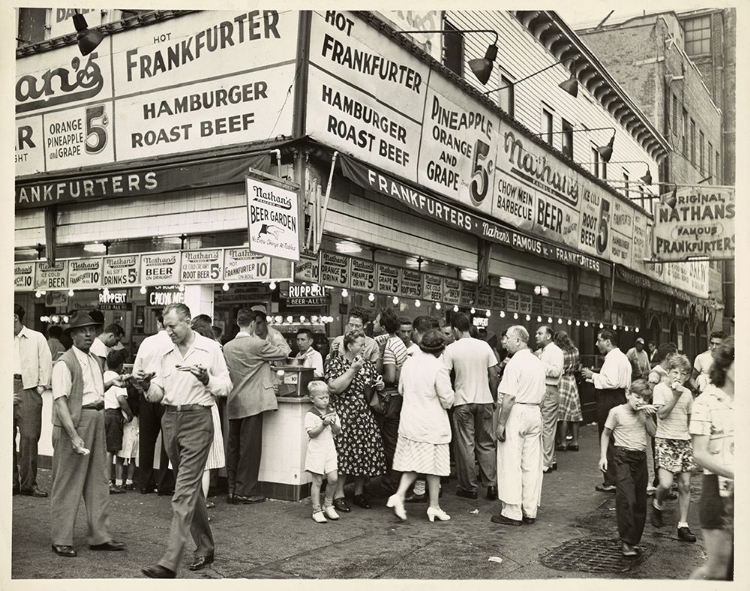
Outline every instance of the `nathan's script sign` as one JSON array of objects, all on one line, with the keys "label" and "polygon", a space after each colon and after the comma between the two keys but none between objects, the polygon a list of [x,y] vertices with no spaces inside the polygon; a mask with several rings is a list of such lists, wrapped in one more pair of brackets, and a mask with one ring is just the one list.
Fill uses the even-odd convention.
[{"label": "nathan's script sign", "polygon": [[46,262],[39,261],[36,266],[36,288],[40,290],[68,289],[68,261],[57,261],[54,265],[50,265]]},{"label": "nathan's script sign", "polygon": [[181,256],[179,252],[165,252],[155,254],[141,255],[141,273],[142,283],[146,285],[175,284],[179,283],[179,272]]},{"label": "nathan's script sign", "polygon": [[316,283],[319,281],[320,273],[320,254],[314,254],[306,252],[301,252],[299,260],[294,266],[294,276],[296,280]]},{"label": "nathan's script sign", "polygon": [[68,284],[70,289],[97,289],[101,284],[103,264],[103,258],[95,258],[79,260],[69,260]]},{"label": "nathan's script sign", "polygon": [[346,256],[323,252],[321,254],[321,283],[328,286],[343,287],[350,287],[349,279],[350,258]]},{"label": "nathan's script sign", "polygon": [[140,265],[140,255],[134,254],[132,255],[127,255],[107,257],[104,258],[104,266],[102,280],[103,287],[136,285],[138,281]]},{"label": "nathan's script sign", "polygon": [[36,261],[28,261],[24,262],[14,262],[14,289],[17,291],[29,291],[33,288],[34,284]]},{"label": "nathan's script sign", "polygon": [[249,177],[246,180],[249,238],[250,249],[257,253],[295,261],[299,261],[299,246],[297,200],[297,193],[262,182]]},{"label": "nathan's script sign", "polygon": [[224,251],[224,281],[247,281],[270,278],[270,261],[269,257],[259,255],[246,248],[226,248]]},{"label": "nathan's script sign", "polygon": [[359,290],[372,292],[375,288],[375,269],[376,265],[373,261],[368,261],[361,259],[351,258],[351,288]]},{"label": "nathan's script sign", "polygon": [[180,282],[185,283],[214,283],[222,279],[223,273],[223,254],[222,249],[218,249],[182,251],[182,262],[180,272]]},{"label": "nathan's script sign", "polygon": [[677,191],[677,202],[673,208],[660,203],[655,214],[655,225],[653,233],[653,254],[656,259],[662,261],[682,261],[695,257],[706,257],[712,259],[733,259],[735,255],[735,191],[733,187],[719,186],[685,188]]}]

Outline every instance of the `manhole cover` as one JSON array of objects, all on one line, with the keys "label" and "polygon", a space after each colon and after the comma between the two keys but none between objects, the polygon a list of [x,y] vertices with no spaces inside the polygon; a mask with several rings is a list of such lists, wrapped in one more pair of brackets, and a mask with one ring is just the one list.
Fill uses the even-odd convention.
[{"label": "manhole cover", "polygon": [[626,558],[621,555],[621,540],[603,539],[577,539],[571,540],[540,557],[541,563],[548,568],[565,571],[573,571],[593,573],[621,573],[626,572],[642,562],[646,556],[650,554],[653,549],[650,544],[640,544],[643,553],[637,558]]}]

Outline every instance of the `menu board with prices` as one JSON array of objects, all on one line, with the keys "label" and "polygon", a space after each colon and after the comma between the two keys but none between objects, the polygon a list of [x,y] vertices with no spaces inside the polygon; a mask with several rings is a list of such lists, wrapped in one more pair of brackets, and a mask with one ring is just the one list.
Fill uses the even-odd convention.
[{"label": "menu board with prices", "polygon": [[431,301],[443,301],[442,278],[434,275],[424,274],[423,277],[423,299]]},{"label": "menu board with prices", "polygon": [[166,252],[146,255],[141,255],[141,282],[145,285],[154,285],[175,284],[179,283],[180,252]]},{"label": "menu board with prices", "polygon": [[507,292],[499,287],[492,287],[492,308],[499,311],[507,309]]},{"label": "menu board with prices", "polygon": [[190,250],[182,252],[182,261],[180,269],[180,277],[179,281],[183,283],[215,283],[221,280],[223,275],[223,254],[222,249],[209,249],[207,250]]},{"label": "menu board with prices", "polygon": [[70,289],[96,289],[100,287],[102,279],[103,260],[100,256],[96,258],[76,260],[69,260],[68,283]]},{"label": "menu board with prices", "polygon": [[321,275],[320,280],[323,285],[338,287],[350,287],[350,258],[346,256],[325,252],[321,252]]},{"label": "menu board with prices", "polygon": [[543,310],[543,299],[545,298],[539,297],[534,297],[532,303],[532,314],[537,315],[542,314]]},{"label": "menu board with prices", "polygon": [[377,267],[377,279],[376,283],[378,292],[390,295],[397,296],[401,294],[400,286],[401,276],[401,269],[393,266],[378,264]]},{"label": "menu board with prices", "polygon": [[482,286],[477,289],[477,295],[476,304],[478,308],[485,309],[490,309],[493,307],[492,296],[492,288],[489,286]]},{"label": "menu board with prices", "polygon": [[460,302],[461,282],[457,279],[443,278],[443,301],[448,304],[458,305]]},{"label": "menu board with prices", "polygon": [[422,282],[421,273],[418,271],[402,269],[401,284],[401,291],[402,297],[417,299],[422,298]]},{"label": "menu board with prices", "polygon": [[561,300],[554,300],[553,303],[553,316],[557,317],[559,318],[563,316],[563,301]]},{"label": "menu board with prices", "polygon": [[548,298],[542,298],[542,314],[548,317],[554,314],[554,301]]},{"label": "menu board with prices", "polygon": [[509,291],[506,295],[507,303],[506,307],[507,311],[512,313],[516,313],[520,311],[520,301],[519,294],[514,291]]},{"label": "menu board with prices", "polygon": [[375,291],[375,286],[376,264],[371,261],[367,261],[362,259],[352,258],[350,263],[351,279],[351,288],[358,290],[370,292]]},{"label": "menu board with prices", "polygon": [[68,261],[56,261],[54,265],[49,265],[47,262],[39,261],[36,266],[36,277],[35,284],[37,290],[68,289]]},{"label": "menu board with prices", "polygon": [[525,314],[531,314],[532,310],[533,296],[529,294],[518,294],[519,298],[518,312]]},{"label": "menu board with prices", "polygon": [[35,279],[36,267],[37,261],[28,261],[26,262],[14,262],[14,289],[17,291],[29,291],[33,288]]},{"label": "menu board with prices", "polygon": [[296,281],[304,281],[316,283],[319,281],[320,273],[320,254],[314,254],[310,252],[302,251],[298,262],[294,263],[294,276]]},{"label": "menu board with prices", "polygon": [[121,286],[130,286],[138,284],[140,265],[140,255],[135,254],[133,255],[109,256],[104,258],[104,263],[102,279],[102,286],[106,287]]},{"label": "menu board with prices", "polygon": [[248,248],[226,248],[224,251],[224,268],[223,279],[226,281],[253,281],[270,279],[271,259],[267,256],[258,254],[252,251]]},{"label": "menu board with prices", "polygon": [[474,306],[476,298],[476,284],[470,282],[462,281],[460,291],[460,305],[463,307],[470,307]]}]

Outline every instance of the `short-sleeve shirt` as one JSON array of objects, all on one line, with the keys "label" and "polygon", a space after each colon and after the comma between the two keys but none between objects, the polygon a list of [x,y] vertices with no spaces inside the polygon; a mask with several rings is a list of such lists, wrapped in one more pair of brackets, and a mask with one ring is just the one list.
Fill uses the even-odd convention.
[{"label": "short-sleeve shirt", "polygon": [[499,394],[507,394],[515,396],[516,403],[535,404],[540,403],[546,392],[545,381],[546,367],[543,361],[538,358],[527,348],[516,352],[510,359],[504,371],[498,390]]},{"label": "short-sleeve shirt", "polygon": [[[119,387],[114,385],[104,392],[105,409],[119,409],[120,407],[118,400],[119,397],[123,396],[127,398],[128,394],[126,388]],[[104,383],[114,378],[118,377],[118,373],[108,370],[104,374]]]},{"label": "short-sleeve shirt", "polygon": [[[657,425],[656,437],[668,439],[685,440],[690,440],[689,426],[690,414],[692,413],[693,401],[692,393],[688,392],[682,394],[670,414],[663,418],[659,417]],[[656,406],[663,406],[670,403],[674,395],[670,387],[667,383],[662,382],[656,385],[653,392],[653,404]]]},{"label": "short-sleeve shirt", "polygon": [[89,351],[94,355],[106,359],[108,354],[111,349],[104,344],[97,336],[93,341]]},{"label": "short-sleeve shirt", "polygon": [[[722,464],[734,467],[734,427],[733,404],[732,399],[716,386],[710,384],[703,393],[698,396],[693,406],[689,429],[691,435],[709,435],[709,451]],[[704,469],[704,474],[712,474],[709,470]]]},{"label": "short-sleeve shirt", "polygon": [[667,380],[668,378],[668,371],[659,365],[656,365],[649,374],[648,382],[652,384],[658,384]]},{"label": "short-sleeve shirt", "polygon": [[[309,411],[305,414],[304,423],[305,430],[308,434],[312,430],[317,429],[322,424],[323,420],[316,412]],[[333,436],[331,427],[329,424],[316,438],[310,438],[310,441],[314,441],[319,442],[315,445],[323,445],[323,442],[328,441],[333,441]],[[334,423],[340,427],[341,423],[338,414],[335,415]],[[327,410],[331,413],[331,408]]]},{"label": "short-sleeve shirt", "polygon": [[711,366],[713,362],[713,356],[711,351],[706,351],[695,358],[694,365],[694,369],[700,373],[708,375],[710,371]]},{"label": "short-sleeve shirt", "polygon": [[494,402],[489,386],[488,373],[489,368],[497,365],[497,360],[490,346],[486,342],[472,338],[462,338],[446,347],[443,356],[444,363],[448,370],[455,370],[455,406],[472,403],[481,404],[489,404]]},{"label": "short-sleeve shirt", "polygon": [[[396,336],[391,336],[386,342],[383,354],[383,366],[388,365],[395,365],[399,371],[408,358],[408,354],[407,349],[400,337]],[[397,384],[386,389],[390,390],[397,390]]]},{"label": "short-sleeve shirt", "polygon": [[647,444],[647,433],[645,425],[645,416],[643,412],[639,411],[633,411],[628,404],[623,404],[612,408],[605,423],[605,427],[611,429],[614,437],[614,443],[616,446],[639,451],[645,451]]}]

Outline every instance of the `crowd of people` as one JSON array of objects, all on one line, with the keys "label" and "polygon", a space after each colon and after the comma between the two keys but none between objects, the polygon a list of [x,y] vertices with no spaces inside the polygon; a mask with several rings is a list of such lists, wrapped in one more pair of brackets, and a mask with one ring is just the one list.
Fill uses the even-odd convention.
[{"label": "crowd of people", "polygon": [[[731,578],[733,555],[733,453],[734,339],[720,332],[711,333],[709,350],[690,363],[674,344],[648,345],[640,337],[626,354],[618,348],[617,335],[608,329],[598,331],[596,345],[604,360],[600,369],[581,367],[580,353],[566,332],[539,325],[531,345],[529,332],[521,325],[508,326],[498,342],[487,331],[477,332],[466,313],[454,313],[443,327],[433,316],[403,317],[390,307],[377,314],[369,337],[367,312],[352,308],[344,333],[333,340],[325,360],[315,348],[309,328],[297,331],[297,356],[315,375],[307,387],[312,405],[303,422],[308,438],[305,468],[311,475],[312,520],[320,524],[341,519],[339,514],[372,507],[368,482],[376,478],[397,518],[407,520],[407,504],[425,502],[428,521],[451,519],[440,506],[441,486],[455,470],[457,496],[477,500],[481,486],[487,499],[500,502],[491,522],[514,527],[536,523],[544,475],[557,469],[557,452],[578,452],[582,416],[579,385],[585,379],[594,385],[603,480],[596,490],[616,494],[616,514],[623,556],[637,556],[652,494],[651,523],[663,528],[666,501],[676,497],[679,513],[676,536],[687,543],[697,540],[688,523],[691,475],[698,466],[704,470],[700,515],[709,560],[694,574],[695,578]],[[114,551],[126,549],[108,532],[108,496],[135,489],[134,468],[138,456],[140,492],[171,495],[173,515],[166,551],[156,564],[141,569],[150,578],[174,578],[188,536],[196,542],[193,570],[199,570],[214,562],[214,544],[207,511],[210,470],[226,466],[229,504],[251,504],[265,501],[259,479],[264,414],[278,408],[272,364],[292,354],[284,337],[269,324],[263,305],[238,311],[238,334],[221,347],[221,332],[205,314],[193,318],[185,304],[171,304],[158,317],[159,332],[142,342],[131,371],[123,367],[129,355],[119,344],[123,329],[85,312],[74,314],[66,331],[50,330],[50,340],[23,326],[24,308],[14,308],[14,493],[46,498],[36,483],[36,450],[41,428],[41,392],[51,385],[53,400],[52,546],[59,556],[76,557],[72,539],[79,498],[86,503],[90,549]],[[217,402],[225,398],[229,430],[225,451]],[[649,486],[648,445],[652,445],[654,479]],[[153,470],[154,455],[161,451],[158,473]],[[344,492],[347,482],[354,486],[351,501]],[[16,451],[15,432],[20,432],[20,453]],[[161,432],[162,450],[154,449]],[[115,463],[115,479],[108,478]]]}]

